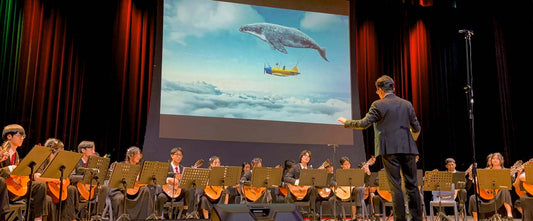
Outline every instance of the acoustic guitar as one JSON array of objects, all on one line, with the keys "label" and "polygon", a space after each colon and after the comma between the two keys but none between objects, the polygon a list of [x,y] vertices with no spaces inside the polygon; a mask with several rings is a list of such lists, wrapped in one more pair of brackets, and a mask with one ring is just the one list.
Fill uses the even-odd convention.
[{"label": "acoustic guitar", "polygon": [[69,178],[67,178],[63,179],[64,183],[63,182],[62,188],[59,180],[47,181],[48,193],[54,203],[59,203],[59,196],[61,193],[61,201],[62,201],[66,200],[68,192],[68,186],[70,185],[70,181]]},{"label": "acoustic guitar", "polygon": [[[528,183],[519,181],[517,180],[514,184],[513,182],[513,186],[517,195],[520,197],[525,194],[528,193],[531,195],[533,195],[533,185]],[[533,159],[530,159],[530,160],[523,164],[515,171],[514,172],[515,173],[520,169],[526,168],[525,167],[525,166],[533,163]],[[522,183],[522,187],[524,187],[524,190],[521,189],[520,184],[521,183]],[[511,171],[512,175],[513,173],[513,171]],[[518,176],[515,178],[518,179]],[[518,175],[520,175],[519,173]]]},{"label": "acoustic guitar", "polygon": [[77,188],[81,199],[86,201],[91,200],[95,198],[95,196],[94,192],[96,188],[96,185],[94,184],[84,184],[81,182],[77,182],[76,185]]},{"label": "acoustic guitar", "polygon": [[[317,189],[319,196],[325,199],[329,198],[333,192],[331,188],[327,187],[323,187],[325,188],[319,188]],[[317,169],[324,169],[329,166],[332,166],[331,162],[328,160],[327,160],[322,163],[322,165]]]},{"label": "acoustic guitar", "polygon": [[[490,200],[494,199],[495,195],[499,192],[499,189],[491,190],[493,189],[479,189],[478,192],[479,196],[483,199],[486,200]],[[520,160],[516,162],[515,163],[511,168],[510,170],[511,174],[510,174],[511,176],[515,174],[518,170],[518,168],[522,165],[522,161]]]},{"label": "acoustic guitar", "polygon": [[250,185],[243,185],[242,188],[243,195],[249,200],[253,202],[254,202],[259,199],[266,190],[266,187],[254,187]]},{"label": "acoustic guitar", "polygon": [[288,183],[287,185],[288,187],[289,192],[298,200],[303,200],[307,194],[308,189],[312,186],[299,186]]},{"label": "acoustic guitar", "polygon": [[[335,195],[342,201],[346,201],[350,200],[351,196],[351,193],[355,187],[343,186],[338,186],[335,190]],[[371,156],[371,158],[362,164],[361,163],[360,168],[363,168],[374,164],[376,160],[375,156]],[[365,194],[364,198],[366,199],[370,193],[370,190],[367,188],[365,188]],[[375,188],[372,189],[375,190]]]},{"label": "acoustic guitar", "polygon": [[29,176],[28,176],[9,175],[11,176],[5,180],[6,182],[10,200],[14,201],[18,200],[22,198],[27,194],[28,188],[28,184],[30,180]]},{"label": "acoustic guitar", "polygon": [[[177,198],[181,193],[181,188],[179,188],[180,183],[182,174],[176,174],[173,180],[171,180],[162,186],[162,188],[164,192],[168,197],[173,198]],[[204,162],[203,159],[201,159],[195,162],[195,164],[190,168],[197,168],[201,166]]]},{"label": "acoustic guitar", "polygon": [[211,202],[213,202],[219,199],[222,193],[223,189],[223,187],[221,186],[206,186],[205,190],[204,188],[204,193]]}]

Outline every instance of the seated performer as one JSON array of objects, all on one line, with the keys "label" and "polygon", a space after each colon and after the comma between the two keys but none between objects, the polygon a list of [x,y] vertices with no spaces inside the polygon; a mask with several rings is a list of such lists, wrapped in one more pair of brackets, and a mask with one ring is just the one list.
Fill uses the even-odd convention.
[{"label": "seated performer", "polygon": [[[156,214],[159,216],[162,212],[165,203],[171,200],[178,201],[184,198],[184,209],[186,209],[186,219],[198,218],[198,215],[196,214],[194,203],[194,189],[178,189],[179,181],[183,172],[184,168],[181,164],[183,157],[183,149],[180,147],[175,147],[170,150],[170,155],[171,161],[169,171],[169,175],[166,180],[166,183],[171,185],[175,189],[170,189],[168,194],[166,191],[156,191],[160,193],[158,193],[156,205]],[[169,187],[167,186],[161,187],[165,190],[163,187]],[[168,215],[171,217],[171,214]]]},{"label": "seated performer", "polygon": [[[76,186],[70,185],[70,181],[68,177],[64,177],[62,181],[63,183],[62,190],[59,189],[61,185],[60,184],[59,179],[49,178],[45,178],[41,177],[42,174],[57,154],[60,151],[64,151],[64,145],[62,141],[56,138],[48,138],[43,146],[52,148],[52,152],[48,158],[44,161],[36,172],[34,178],[37,181],[42,181],[46,183],[48,188],[48,196],[52,199],[48,214],[48,220],[77,220],[77,212],[79,205],[79,200]],[[61,201],[61,217],[57,217],[57,211],[60,207],[59,202],[60,202],[59,198],[60,192],[61,191],[61,198],[67,197]],[[55,188],[58,191],[50,191]]]},{"label": "seated performer", "polygon": [[[480,197],[478,197],[477,202],[479,202],[479,208],[482,212],[478,213],[476,203],[476,194],[471,195],[469,201],[469,210],[471,213],[474,220],[489,218],[494,214],[494,207],[499,211],[503,206],[507,219],[512,220],[512,204],[510,191],[502,189],[495,194],[491,194],[486,190],[481,189],[479,192]],[[489,169],[495,170],[504,169],[503,165],[504,161],[503,156],[499,153],[494,153],[490,155],[490,164],[488,161]],[[474,179],[474,183],[476,182]]]},{"label": "seated performer", "polygon": [[[126,212],[130,217],[132,219],[146,219],[153,211],[153,201],[154,197],[148,187],[149,186],[143,185],[145,186],[137,186],[133,188],[134,194],[127,194],[126,201]],[[124,196],[123,191],[117,188],[109,188],[108,195],[111,200],[113,215],[115,219],[119,218],[124,212]],[[125,161],[121,162],[122,163],[139,165],[143,156],[140,147],[132,146],[127,149]],[[114,162],[110,167],[110,174],[112,172],[117,163],[118,162]]]},{"label": "seated performer", "polygon": [[[0,215],[1,219],[5,219],[5,215],[9,210],[9,202],[15,198],[10,198],[8,189],[7,180],[15,178],[10,174],[16,167],[20,161],[17,150],[22,144],[26,136],[24,128],[17,124],[11,124],[4,127],[2,133],[2,138],[4,141],[2,145],[2,150],[6,150],[0,157]],[[41,221],[48,213],[46,209],[47,201],[49,204],[50,200],[46,201],[47,193],[47,188],[45,183],[41,181],[33,181],[31,187],[31,195],[32,199],[30,203],[31,209],[31,218],[37,221]],[[27,199],[28,190],[24,195],[14,196],[18,199]],[[24,177],[28,179],[30,178]]]},{"label": "seated performer", "polygon": [[246,201],[250,202],[259,203],[268,203],[277,202],[276,189],[274,188],[259,187],[255,187],[251,186],[252,176],[253,170],[256,168],[262,167],[262,159],[258,157],[252,159],[251,164],[251,169],[242,176],[240,181],[242,185],[242,192]]},{"label": "seated performer", "polygon": [[[230,197],[227,189],[223,187],[219,186],[211,186],[207,185],[200,197],[200,208],[202,212],[204,219],[210,219],[210,211],[212,211],[214,204],[228,204]],[[221,164],[220,158],[217,156],[213,156],[209,158],[209,169],[215,167],[219,167]]]},{"label": "seated performer", "polygon": [[[459,212],[467,212],[465,211],[461,211],[463,207],[465,202],[466,202],[467,192],[466,188],[463,188],[459,189],[456,185],[455,187],[455,192],[453,196],[449,196],[449,198],[454,197],[455,201],[457,201],[457,204],[460,211]],[[457,173],[455,160],[452,158],[447,158],[446,160],[445,158],[445,163],[446,171],[447,171],[451,173]],[[438,195],[434,195],[434,197],[438,197]],[[442,199],[444,199],[444,198],[441,194]],[[434,193],[438,194],[438,191]],[[448,207],[447,209],[452,209]]]},{"label": "seated performer", "polygon": [[526,165],[533,164],[533,159],[531,159],[525,163],[518,169],[517,173],[517,177],[513,183],[513,187],[516,193],[519,198],[515,202],[515,208],[520,212],[522,216],[522,220],[533,220],[533,184],[527,183],[526,180],[526,174],[524,169]]},{"label": "seated performer", "polygon": [[[335,191],[335,195],[336,199],[332,198],[329,200],[332,206],[334,201],[339,202],[347,201],[351,201],[355,203],[351,205],[351,218],[356,220],[357,211],[357,207],[361,207],[363,198],[365,193],[365,187],[357,187],[341,186],[337,186]],[[346,156],[342,156],[339,161],[342,169],[351,169],[351,160]],[[367,165],[363,167],[367,176],[371,173],[370,172]],[[341,206],[341,204],[336,205],[337,211]],[[337,214],[341,214],[338,211]]]},{"label": "seated performer", "polygon": [[[311,215],[314,217],[318,217],[316,205],[318,198],[318,194],[317,189],[313,186],[299,186],[301,169],[307,169],[312,156],[311,151],[307,150],[303,150],[300,154],[299,163],[293,165],[293,167],[286,173],[284,177],[284,181],[289,187],[290,192],[285,199],[287,203],[292,203],[295,201],[304,201],[309,200],[310,204]],[[298,191],[298,193],[295,192]]]},{"label": "seated performer", "polygon": [[[89,199],[95,199],[98,193],[98,190],[96,190],[96,185],[84,185],[82,182],[84,177],[85,171],[82,169],[87,168],[87,164],[90,156],[97,156],[95,149],[95,145],[93,141],[81,141],[78,145],[77,149],[78,153],[81,153],[82,155],[81,159],[78,162],[75,168],[69,176],[71,184],[75,186],[78,190],[78,193],[80,201],[89,201]],[[101,204],[103,205],[98,204],[98,208],[91,211],[100,214],[103,209],[105,205]],[[103,184],[103,180],[99,180],[98,189]],[[86,214],[82,214],[81,217],[86,217]],[[91,192],[88,191],[91,190]],[[97,212],[100,211],[100,213]]]}]

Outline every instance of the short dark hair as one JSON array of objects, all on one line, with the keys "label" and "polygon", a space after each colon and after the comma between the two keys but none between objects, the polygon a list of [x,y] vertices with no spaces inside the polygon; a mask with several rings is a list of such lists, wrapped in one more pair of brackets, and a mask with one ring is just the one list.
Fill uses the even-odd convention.
[{"label": "short dark hair", "polygon": [[305,154],[309,154],[309,157],[312,158],[312,155],[311,151],[306,149],[307,150],[304,150],[300,153],[299,160],[301,163],[301,159]]},{"label": "short dark hair", "polygon": [[179,151],[183,154],[183,149],[180,147],[175,147],[170,150],[170,154],[174,154]]},{"label": "short dark hair", "polygon": [[349,162],[351,163],[350,159],[346,156],[342,156],[344,157],[341,157],[339,161],[341,165],[345,163],[344,162],[348,161]]},{"label": "short dark hair", "polygon": [[48,138],[43,146],[52,148],[54,152],[57,152],[59,150],[64,150],[64,143],[60,140],[56,138]]},{"label": "short dark hair", "polygon": [[209,158],[209,163],[210,165],[217,159],[221,159],[217,156],[213,156]]},{"label": "short dark hair", "polygon": [[445,161],[446,166],[448,163],[455,163],[455,160],[452,158],[447,158]]},{"label": "short dark hair", "polygon": [[23,136],[25,136],[25,131],[23,127],[17,124],[11,124],[9,125],[8,125],[3,128],[2,137],[3,140],[7,140],[7,136],[9,135],[13,135],[12,136],[18,133],[22,135]]},{"label": "short dark hair", "polygon": [[95,147],[95,143],[92,141],[84,141],[80,142],[77,149],[80,154],[82,151],[82,149],[93,148]]},{"label": "short dark hair", "polygon": [[381,89],[386,92],[393,92],[395,87],[395,85],[394,80],[390,77],[386,75],[384,75],[382,76],[376,80],[376,87]]}]

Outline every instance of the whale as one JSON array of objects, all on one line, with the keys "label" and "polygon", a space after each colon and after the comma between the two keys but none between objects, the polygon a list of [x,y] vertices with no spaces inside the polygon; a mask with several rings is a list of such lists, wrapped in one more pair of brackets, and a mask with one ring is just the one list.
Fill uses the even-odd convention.
[{"label": "whale", "polygon": [[296,28],[288,27],[276,24],[268,23],[253,23],[251,24],[247,24],[240,27],[239,31],[244,33],[248,33],[257,37],[266,42],[270,45],[272,49],[277,50],[283,53],[287,54],[287,51],[285,47],[302,48],[308,48],[317,50],[322,58],[327,61],[326,55],[325,48],[321,47],[310,37],[306,34]]}]

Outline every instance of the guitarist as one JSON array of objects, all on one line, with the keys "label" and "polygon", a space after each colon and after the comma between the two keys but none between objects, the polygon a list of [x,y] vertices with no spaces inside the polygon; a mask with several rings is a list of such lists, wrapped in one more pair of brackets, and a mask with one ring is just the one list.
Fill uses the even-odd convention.
[{"label": "guitarist", "polygon": [[[248,188],[251,190],[247,190],[250,191],[255,191],[254,194],[261,194],[255,201],[251,201],[246,195],[247,195],[247,191],[243,191],[242,191],[245,196],[244,198],[249,202],[261,203],[264,202],[268,203],[272,203],[272,201],[276,201],[277,198],[275,194],[276,189],[274,188],[268,188],[269,191],[266,191],[266,188],[262,187],[251,187],[251,183],[253,170],[255,168],[262,167],[262,159],[258,157],[254,157],[256,158],[253,158],[250,164],[251,165],[251,169],[249,171],[245,172],[241,178],[240,182],[243,186],[243,190],[244,188]],[[270,195],[266,195],[266,193],[270,193]]]},{"label": "guitarist", "polygon": [[[9,210],[9,195],[7,187],[6,179],[9,179],[12,171],[16,168],[16,166],[20,161],[17,150],[22,144],[26,136],[24,128],[17,124],[12,124],[4,127],[2,133],[2,138],[4,142],[8,142],[9,148],[3,156],[0,156],[0,220],[5,219],[5,215]],[[46,183],[34,181],[31,187],[31,193],[32,199],[30,205],[32,208],[31,212],[35,221],[41,221],[46,212],[45,213],[46,197]],[[26,199],[24,194],[23,198]]]},{"label": "guitarist", "polygon": [[[498,212],[502,205],[507,216],[507,219],[512,220],[512,204],[510,191],[501,189],[490,199],[484,199],[481,195],[482,190],[480,190],[480,196],[478,199],[479,207],[482,212],[479,216],[479,218],[484,218],[483,216],[490,216],[485,218],[490,218],[491,214],[487,214],[494,211],[494,204],[496,204]],[[490,169],[496,170],[500,169],[504,169],[504,160],[503,156],[499,153],[494,153],[490,155],[490,162],[486,162]],[[478,221],[478,213],[476,203],[476,194],[470,195],[469,204],[469,210],[471,213],[474,220]],[[476,182],[474,179],[474,183]]]},{"label": "guitarist", "polygon": [[[529,187],[533,187],[533,185],[526,182],[526,174],[523,166],[517,170],[517,177],[513,184],[514,188],[518,189],[517,194],[520,198],[515,201],[515,208],[520,212],[522,216],[522,220],[533,220],[533,191],[529,188],[526,189],[524,186]],[[524,165],[533,163],[533,159],[530,159],[528,162],[524,163]]]},{"label": "guitarist", "polygon": [[[50,197],[54,197],[54,199],[57,199],[57,204],[54,200],[51,203],[48,214],[48,220],[77,220],[77,211],[79,206],[79,202],[77,190],[76,186],[70,185],[70,181],[66,178],[62,180],[63,184],[63,188],[67,191],[62,193],[62,198],[66,196],[65,200],[60,201],[59,197],[59,192],[60,190],[55,193],[51,192],[49,187],[48,189],[48,193]],[[59,185],[59,179],[47,178],[42,178],[41,175],[59,151],[64,151],[64,143],[60,140],[56,138],[48,138],[43,146],[52,148],[52,152],[49,156],[37,170],[34,177],[35,181],[42,181],[47,183],[47,185]],[[56,212],[59,208],[59,203],[62,202],[61,209],[61,217],[57,217],[57,213]]]},{"label": "guitarist", "polygon": [[[137,192],[133,195],[126,194],[127,204],[127,213],[131,219],[145,219],[152,213],[154,197],[146,184],[137,188]],[[108,196],[111,200],[111,204],[114,217],[117,218],[124,212],[123,206],[125,197],[121,189],[115,188],[109,188],[108,192]],[[127,149],[126,154],[125,160],[120,163],[133,164],[140,164],[143,157],[142,150],[136,146],[132,146]],[[110,167],[110,174],[118,162],[114,162]],[[103,187],[100,191],[104,191]]]},{"label": "guitarist", "polygon": [[[290,170],[285,174],[284,178],[284,182],[292,185],[299,186],[299,182],[300,174],[301,170],[310,168],[309,163],[312,157],[312,154],[310,150],[303,150],[300,154],[299,159],[299,163],[294,164]],[[294,193],[288,194],[285,199],[286,203],[291,203],[295,201],[305,201],[309,200],[311,213],[312,217],[318,217],[318,214],[316,212],[316,203],[318,198],[318,194],[317,189],[313,186],[309,186],[306,194],[301,200],[297,200]]]},{"label": "guitarist", "polygon": [[[357,205],[351,205],[351,218],[356,219],[357,210],[357,206],[361,207],[361,203],[365,193],[365,187],[356,187],[352,188],[348,187],[337,187],[336,191],[335,191],[337,199],[336,198],[337,202],[348,201],[353,201]],[[351,160],[346,156],[342,156],[339,161],[342,169],[351,169]],[[362,168],[365,169],[365,180],[370,174],[370,172],[367,165]],[[349,197],[344,199],[338,197],[340,194],[347,194],[343,191],[348,191]],[[332,206],[335,199],[331,198],[330,197],[329,201]],[[342,205],[338,204],[336,208],[340,209]],[[338,211],[337,214],[341,214]]]},{"label": "guitarist", "polygon": [[[195,213],[193,204],[194,200],[194,194],[193,189],[181,189],[180,193],[172,198],[163,191],[158,191],[157,199],[156,204],[156,214],[160,215],[165,203],[171,200],[180,201],[182,198],[185,202],[183,208],[187,210],[186,215],[186,219],[191,219],[198,216]],[[184,169],[183,165],[181,164],[183,157],[183,149],[180,147],[175,147],[170,150],[170,155],[171,161],[167,176],[166,183],[170,183],[175,187],[173,188],[178,188],[179,180]]]},{"label": "guitarist", "polygon": [[[207,185],[200,197],[200,206],[204,219],[210,219],[209,214],[213,208],[213,204],[228,204],[230,197],[230,195],[235,193],[236,189],[232,187],[224,188],[220,186],[211,186]],[[218,156],[211,156],[209,159],[209,169],[216,167],[221,167],[221,161]],[[215,199],[208,196],[208,190],[213,192],[219,197]]]}]

